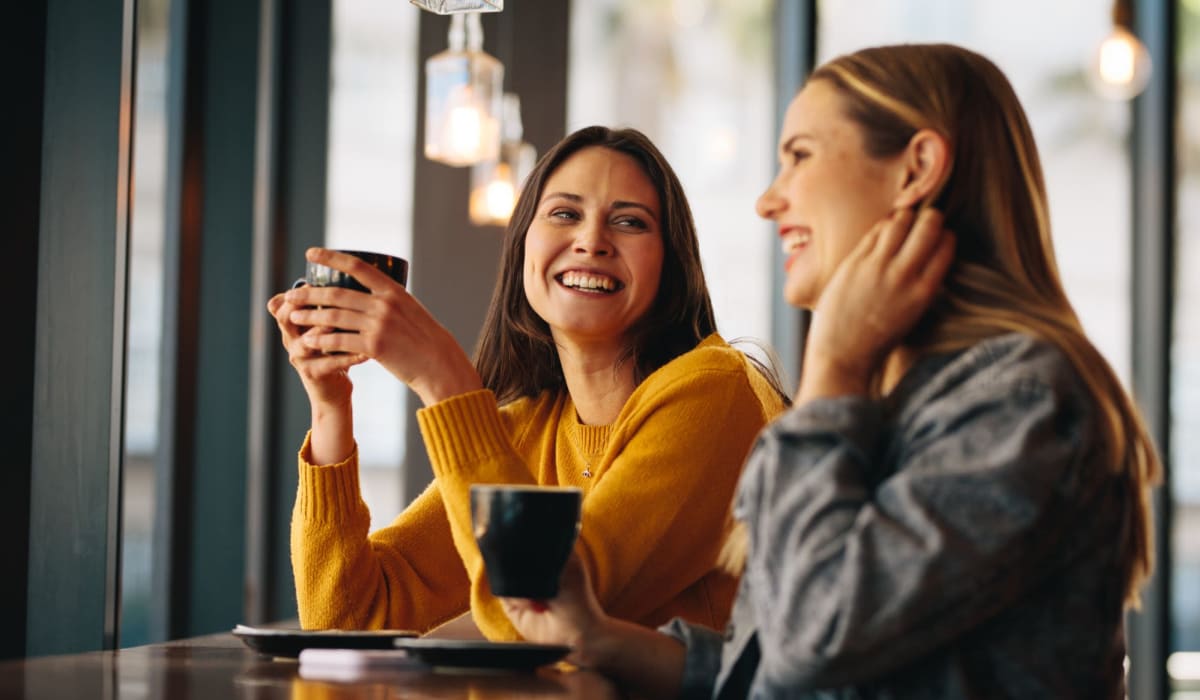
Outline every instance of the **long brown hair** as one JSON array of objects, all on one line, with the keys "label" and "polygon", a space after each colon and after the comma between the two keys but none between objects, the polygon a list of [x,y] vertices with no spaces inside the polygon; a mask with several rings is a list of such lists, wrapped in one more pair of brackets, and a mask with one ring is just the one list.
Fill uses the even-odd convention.
[{"label": "long brown hair", "polygon": [[693,217],[680,182],[670,165],[649,139],[637,130],[588,126],[567,136],[542,157],[526,180],[506,231],[498,278],[475,355],[475,364],[485,386],[493,391],[501,404],[523,397],[531,397],[547,390],[566,390],[555,344],[548,326],[529,305],[523,286],[526,234],[534,216],[547,179],[571,156],[586,147],[602,147],[632,157],[655,186],[661,205],[664,256],[658,292],[648,312],[630,329],[623,361],[633,361],[637,383],[674,358],[694,348],[704,338],[716,331],[715,319],[700,260],[699,248]]},{"label": "long brown hair", "polygon": [[837,89],[846,115],[861,128],[867,153],[880,159],[900,153],[919,129],[931,129],[944,136],[953,151],[951,173],[929,203],[943,212],[946,227],[956,233],[956,259],[937,302],[905,343],[922,354],[964,349],[986,338],[1016,330],[1056,345],[1072,363],[1095,402],[1101,420],[1100,449],[1110,471],[1126,479],[1132,496],[1125,529],[1126,603],[1137,607],[1140,588],[1153,569],[1153,531],[1150,510],[1150,488],[1162,478],[1159,458],[1137,409],[1107,362],[1087,338],[1062,286],[1054,256],[1045,187],[1037,149],[1025,114],[1007,78],[989,59],[953,44],[872,47],[830,61],[813,72],[809,81],[824,80]]}]

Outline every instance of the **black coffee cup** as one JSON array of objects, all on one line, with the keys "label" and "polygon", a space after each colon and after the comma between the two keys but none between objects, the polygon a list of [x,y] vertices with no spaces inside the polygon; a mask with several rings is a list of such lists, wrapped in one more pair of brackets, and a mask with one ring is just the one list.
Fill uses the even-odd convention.
[{"label": "black coffee cup", "polygon": [[487,578],[492,593],[497,596],[545,600],[557,596],[560,576],[574,546],[580,527],[582,492],[579,488],[502,484],[473,484],[470,493],[474,534],[485,563]]},{"label": "black coffee cup", "polygon": [[[350,275],[325,265],[308,261],[306,268],[306,272],[303,282],[309,286],[320,287],[340,287],[365,292],[369,291]],[[404,287],[407,281],[408,261],[400,257],[378,252],[347,250],[336,251],[355,256],[382,271]]]},{"label": "black coffee cup", "polygon": [[[366,288],[350,275],[325,265],[308,261],[306,265],[306,275],[293,283],[293,288],[306,285],[316,287],[340,287],[370,293]],[[366,251],[344,250],[336,250],[339,252],[355,256],[382,271],[402,286],[407,284],[408,261],[402,258],[384,253]],[[333,332],[346,332],[335,328]]]}]

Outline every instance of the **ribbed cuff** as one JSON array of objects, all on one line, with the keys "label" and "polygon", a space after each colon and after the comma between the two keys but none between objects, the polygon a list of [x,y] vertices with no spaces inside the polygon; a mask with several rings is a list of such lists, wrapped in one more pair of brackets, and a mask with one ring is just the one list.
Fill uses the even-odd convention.
[{"label": "ribbed cuff", "polygon": [[470,467],[508,448],[509,440],[500,416],[494,394],[489,390],[483,389],[456,396],[417,411],[418,421],[425,445],[435,470],[454,471],[465,465]]},{"label": "ribbed cuff", "polygon": [[309,462],[311,433],[308,433],[298,453],[298,487],[296,507],[304,519],[325,522],[349,518],[365,506],[360,489],[357,444],[349,456],[341,462],[329,465],[314,465]]}]

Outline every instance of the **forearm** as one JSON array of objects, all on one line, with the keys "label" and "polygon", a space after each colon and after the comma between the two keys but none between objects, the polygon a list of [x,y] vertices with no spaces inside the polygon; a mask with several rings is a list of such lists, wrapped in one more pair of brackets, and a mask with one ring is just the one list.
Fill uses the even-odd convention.
[{"label": "forearm", "polygon": [[370,515],[361,498],[355,455],[345,462],[317,467],[306,462],[302,448],[297,498],[292,518],[291,547],[299,612],[304,628],[395,628],[425,630],[467,610],[468,584],[449,534],[436,485],[432,483],[393,523],[368,536]]},{"label": "forearm", "polygon": [[642,626],[614,618],[606,618],[598,631],[590,635],[577,651],[576,657],[580,665],[598,671],[615,680],[637,697],[656,698],[678,698],[686,657],[686,648],[677,639]]},{"label": "forearm", "polygon": [[315,465],[335,464],[343,461],[354,451],[355,445],[353,434],[353,416],[352,405],[349,395],[343,402],[335,403],[311,402],[311,428],[308,460]]}]

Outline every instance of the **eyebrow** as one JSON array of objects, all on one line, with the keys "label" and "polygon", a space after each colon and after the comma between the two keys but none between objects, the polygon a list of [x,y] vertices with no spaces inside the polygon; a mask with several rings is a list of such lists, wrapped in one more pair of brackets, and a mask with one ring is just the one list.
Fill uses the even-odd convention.
[{"label": "eyebrow", "polygon": [[798,140],[815,140],[812,135],[805,133],[799,133],[791,136],[784,142],[780,145],[779,150],[781,153],[786,152],[792,148]]},{"label": "eyebrow", "polygon": [[[611,209],[622,209],[633,208],[642,210],[657,220],[657,213],[652,210],[649,206],[638,202],[619,200],[612,202]],[[583,202],[583,197],[577,194],[565,192],[554,192],[543,195],[542,200],[544,202],[551,199],[558,198],[566,199],[572,202],[579,203]]]}]

